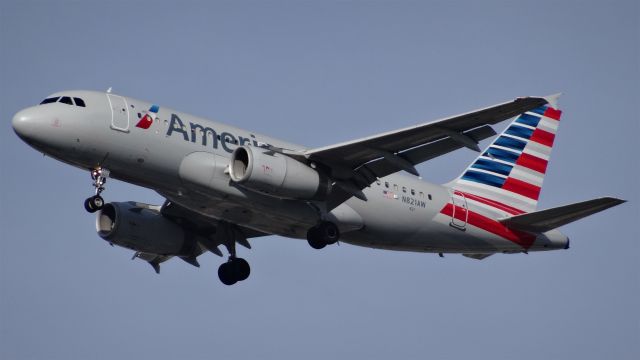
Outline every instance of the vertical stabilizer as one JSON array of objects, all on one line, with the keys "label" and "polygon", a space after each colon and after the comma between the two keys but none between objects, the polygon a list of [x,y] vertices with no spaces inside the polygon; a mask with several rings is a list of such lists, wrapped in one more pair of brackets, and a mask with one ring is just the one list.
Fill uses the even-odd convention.
[{"label": "vertical stabilizer", "polygon": [[545,98],[548,104],[526,112],[517,117],[494,141],[464,172],[461,176],[447,185],[452,188],[480,199],[484,199],[485,203],[491,203],[501,209],[509,209],[512,214],[526,213],[535,211],[558,127],[561,113],[557,108],[557,94]]}]

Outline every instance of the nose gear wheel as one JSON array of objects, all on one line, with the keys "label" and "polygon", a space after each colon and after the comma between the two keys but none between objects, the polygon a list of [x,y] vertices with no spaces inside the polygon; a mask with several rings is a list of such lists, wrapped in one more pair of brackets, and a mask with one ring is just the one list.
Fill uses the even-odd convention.
[{"label": "nose gear wheel", "polygon": [[91,173],[91,177],[93,181],[93,185],[95,189],[95,195],[90,197],[85,200],[84,205],[86,211],[92,213],[93,213],[101,209],[104,205],[104,199],[100,195],[105,189],[104,184],[105,186],[106,181],[109,171],[100,167],[92,170]]}]

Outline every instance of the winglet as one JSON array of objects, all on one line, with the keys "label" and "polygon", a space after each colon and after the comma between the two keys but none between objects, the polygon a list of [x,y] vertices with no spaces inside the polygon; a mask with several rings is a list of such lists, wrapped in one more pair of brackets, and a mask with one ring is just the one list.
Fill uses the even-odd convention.
[{"label": "winglet", "polygon": [[543,99],[545,99],[549,105],[555,109],[558,109],[558,103],[559,97],[563,94],[561,93],[557,93],[547,96],[543,97]]}]

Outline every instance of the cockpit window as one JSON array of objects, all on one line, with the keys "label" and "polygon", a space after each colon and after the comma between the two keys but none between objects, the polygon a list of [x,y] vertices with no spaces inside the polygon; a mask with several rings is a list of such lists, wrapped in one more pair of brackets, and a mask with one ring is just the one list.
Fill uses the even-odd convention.
[{"label": "cockpit window", "polygon": [[86,106],[84,101],[80,98],[74,97],[73,100],[74,100],[76,105],[81,107],[85,107]]},{"label": "cockpit window", "polygon": [[58,96],[59,97],[53,97],[44,99],[40,104],[40,105],[53,103],[58,102],[70,105],[73,105],[81,107],[86,107],[86,102],[82,99],[77,97],[63,96],[62,97]]},{"label": "cockpit window", "polygon": [[47,98],[43,100],[40,104],[42,105],[43,104],[53,103],[57,101],[60,97],[53,97],[51,98]]}]

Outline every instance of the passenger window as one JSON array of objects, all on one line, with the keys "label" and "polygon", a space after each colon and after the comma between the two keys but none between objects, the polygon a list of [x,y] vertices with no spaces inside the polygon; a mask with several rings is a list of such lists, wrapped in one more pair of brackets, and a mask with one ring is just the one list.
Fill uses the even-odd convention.
[{"label": "passenger window", "polygon": [[406,187],[402,187],[402,192],[405,193],[407,192],[407,188]]},{"label": "passenger window", "polygon": [[396,184],[393,185],[394,191],[398,191],[398,185]]},{"label": "passenger window", "polygon": [[66,96],[62,96],[64,97],[60,98],[59,102],[64,103],[69,105],[73,105],[73,103],[70,97]]},{"label": "passenger window", "polygon": [[40,104],[42,105],[43,104],[55,103],[60,98],[58,97],[51,97],[53,98],[48,98],[43,100]]},{"label": "passenger window", "polygon": [[389,188],[389,182],[385,181],[385,187],[388,188]]},{"label": "passenger window", "polygon": [[74,97],[73,99],[76,105],[82,107],[86,107],[85,102],[80,98]]},{"label": "passenger window", "polygon": [[376,184],[379,186],[381,183],[381,181],[380,180],[376,180]]},{"label": "passenger window", "polygon": [[431,200],[432,200],[432,195],[430,194],[428,194],[428,199]]},{"label": "passenger window", "polygon": [[422,199],[424,197],[424,193],[421,191],[420,193],[419,191],[419,195]]},{"label": "passenger window", "polygon": [[415,190],[413,189],[411,189],[411,195],[414,195],[415,197]]}]

